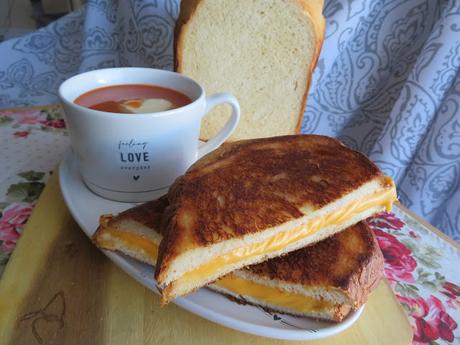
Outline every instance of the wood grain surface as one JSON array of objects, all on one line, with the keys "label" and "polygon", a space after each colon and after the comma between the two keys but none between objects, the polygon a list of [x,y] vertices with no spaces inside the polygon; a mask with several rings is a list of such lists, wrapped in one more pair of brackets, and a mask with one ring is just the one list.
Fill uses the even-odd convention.
[{"label": "wood grain surface", "polygon": [[87,345],[150,344],[247,344],[255,345],[270,344],[393,344],[411,344],[412,331],[406,316],[386,282],[382,283],[371,297],[362,316],[350,329],[336,336],[317,341],[301,342],[280,341],[241,333],[207,321],[172,304],[161,309],[158,296],[136,282],[110,262],[100,251],[95,248],[71,217],[62,198],[55,172],[48,183],[35,209],[0,281],[0,344],[28,345],[39,344],[83,344]]}]

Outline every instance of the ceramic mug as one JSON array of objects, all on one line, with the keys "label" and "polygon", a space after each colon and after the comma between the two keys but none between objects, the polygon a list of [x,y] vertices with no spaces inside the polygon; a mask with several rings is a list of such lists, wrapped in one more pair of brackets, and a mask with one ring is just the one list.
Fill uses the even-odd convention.
[{"label": "ceramic mug", "polygon": [[[77,75],[63,82],[59,89],[59,94],[64,110],[66,122],[70,135],[72,151],[78,161],[80,172],[85,183],[94,193],[109,199],[127,202],[139,202],[151,200],[167,192],[168,188],[178,176],[183,175],[187,168],[199,158],[220,146],[236,128],[240,117],[240,108],[237,100],[231,94],[219,93],[208,96],[200,85],[186,76],[173,72],[148,68],[133,68],[129,67],[95,70]],[[75,104],[74,100],[82,94],[101,87],[127,84],[150,84],[177,90],[190,98],[191,102],[185,106],[161,112],[137,114],[122,114],[94,110]],[[214,107],[224,103],[230,104],[232,111],[230,118],[217,135],[204,144],[199,145],[199,135],[202,118]]]}]

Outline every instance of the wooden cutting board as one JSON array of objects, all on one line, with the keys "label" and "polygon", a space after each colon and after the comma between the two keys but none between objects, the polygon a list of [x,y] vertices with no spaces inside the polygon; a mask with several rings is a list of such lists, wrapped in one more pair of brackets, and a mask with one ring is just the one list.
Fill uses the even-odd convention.
[{"label": "wooden cutting board", "polygon": [[41,344],[117,345],[122,344],[249,344],[256,345],[306,343],[314,345],[319,344],[411,344],[412,330],[405,314],[386,282],[382,283],[371,297],[360,319],[348,330],[333,337],[307,342],[297,342],[281,341],[244,334],[207,321],[172,304],[160,309],[158,296],[143,287],[115,266],[91,243],[71,217],[63,201],[55,172],[50,179],[35,209],[0,281],[0,344],[22,345]]}]

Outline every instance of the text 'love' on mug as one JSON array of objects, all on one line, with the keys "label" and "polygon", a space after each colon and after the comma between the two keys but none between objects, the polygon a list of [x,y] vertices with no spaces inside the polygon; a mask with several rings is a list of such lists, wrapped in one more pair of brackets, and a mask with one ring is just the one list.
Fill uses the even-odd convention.
[{"label": "text 'love' on mug", "polygon": [[[96,70],[77,75],[63,82],[59,89],[59,94],[64,110],[73,152],[77,159],[82,177],[87,186],[98,195],[113,200],[129,202],[139,202],[151,200],[167,192],[169,185],[199,158],[220,146],[236,128],[240,117],[240,108],[236,98],[229,94],[219,93],[206,97],[203,88],[193,80],[183,75],[168,71],[145,68],[127,67]],[[126,86],[132,85],[145,86],[153,85],[161,91],[177,92],[186,96],[187,104],[153,112],[133,113],[117,113],[92,109],[75,103],[79,97],[94,90],[115,85]],[[232,111],[229,120],[216,136],[199,146],[199,136],[202,118],[214,107],[224,103],[230,104]],[[153,106],[167,102],[166,100],[153,100]],[[125,106],[140,106],[130,101]]]}]

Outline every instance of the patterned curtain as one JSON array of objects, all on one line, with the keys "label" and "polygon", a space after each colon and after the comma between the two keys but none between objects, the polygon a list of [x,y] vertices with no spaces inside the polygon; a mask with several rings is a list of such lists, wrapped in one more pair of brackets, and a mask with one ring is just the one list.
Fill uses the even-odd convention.
[{"label": "patterned curtain", "polygon": [[[364,0],[360,1],[326,0],[324,11],[327,21],[326,37],[311,88],[302,129],[304,133],[316,133],[337,136],[348,145],[369,155],[384,171],[395,179],[399,191],[400,201],[456,240],[460,240],[460,2],[456,0]],[[70,76],[82,71],[113,66],[146,66],[171,69],[173,26],[178,13],[178,0],[134,0],[124,1],[90,0],[85,9],[73,13],[32,34],[0,43],[0,107],[13,107],[57,102],[56,92],[60,83]]]}]

